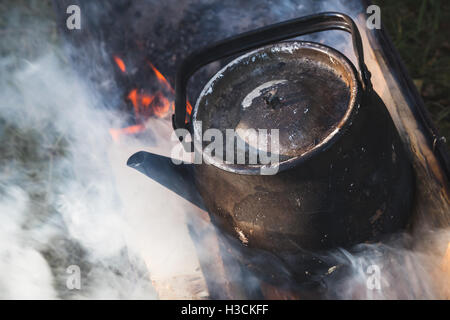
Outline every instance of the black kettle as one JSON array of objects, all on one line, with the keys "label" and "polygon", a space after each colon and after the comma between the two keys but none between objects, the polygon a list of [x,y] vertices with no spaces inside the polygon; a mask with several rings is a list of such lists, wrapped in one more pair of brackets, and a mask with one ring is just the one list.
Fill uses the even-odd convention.
[{"label": "black kettle", "polygon": [[[345,14],[330,12],[295,19],[266,27],[224,40],[192,54],[180,66],[176,81],[176,107],[173,123],[175,129],[182,129],[192,135],[196,152],[204,157],[202,164],[176,165],[160,156],[138,153],[130,158],[129,164],[208,210],[216,224],[241,241],[242,245],[267,250],[276,254],[306,250],[316,251],[378,239],[384,234],[396,231],[406,225],[412,206],[414,181],[412,167],[393,122],[382,101],[372,88],[370,74],[364,62],[362,42],[358,29],[353,20]],[[265,174],[260,170],[268,164],[225,162],[222,155],[204,153],[205,144],[198,123],[204,128],[215,128],[222,132],[230,128],[278,129],[279,146],[277,153],[276,174]],[[243,53],[225,66],[206,85],[197,100],[190,119],[186,123],[186,87],[191,74],[209,62]],[[314,42],[284,40],[306,34],[332,29],[350,32],[358,65],[358,70],[345,55],[330,47]],[[156,164],[170,167],[178,173],[177,178],[164,177],[163,173],[152,171],[151,166]],[[181,134],[180,139],[187,148],[192,147]],[[189,186],[191,180],[196,187]]]}]

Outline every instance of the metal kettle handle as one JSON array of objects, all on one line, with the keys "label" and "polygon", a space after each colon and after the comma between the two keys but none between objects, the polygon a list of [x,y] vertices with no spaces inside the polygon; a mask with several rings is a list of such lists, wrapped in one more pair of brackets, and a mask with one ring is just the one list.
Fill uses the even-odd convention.
[{"label": "metal kettle handle", "polygon": [[353,48],[359,65],[359,77],[364,90],[371,89],[370,74],[364,62],[363,50],[361,37],[355,22],[346,14],[335,12],[326,12],[318,14],[302,17],[271,25],[237,35],[215,43],[207,47],[192,53],[183,61],[177,72],[175,88],[176,93],[175,102],[175,112],[172,119],[174,129],[187,127],[185,122],[186,116],[186,91],[188,80],[198,69],[207,64],[217,60],[264,46],[274,42],[280,41],[307,34],[334,29],[341,30],[348,32],[352,35]]}]

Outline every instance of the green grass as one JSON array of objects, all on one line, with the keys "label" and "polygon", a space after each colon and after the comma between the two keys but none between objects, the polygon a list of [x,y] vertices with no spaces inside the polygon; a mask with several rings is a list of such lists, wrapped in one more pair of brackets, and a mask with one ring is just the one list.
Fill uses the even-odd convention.
[{"label": "green grass", "polygon": [[450,38],[450,1],[446,0],[374,0],[374,3],[380,6],[382,23],[391,37],[419,91],[441,135],[447,139],[447,146],[450,146]]}]

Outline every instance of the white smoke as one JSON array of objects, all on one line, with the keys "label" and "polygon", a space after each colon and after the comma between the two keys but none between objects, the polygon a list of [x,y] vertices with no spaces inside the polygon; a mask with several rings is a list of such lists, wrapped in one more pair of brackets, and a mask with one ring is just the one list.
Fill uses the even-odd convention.
[{"label": "white smoke", "polygon": [[[192,286],[196,297],[206,297],[204,280],[195,277],[201,273],[193,244],[186,229],[186,212],[193,213],[196,209],[133,169],[126,167],[126,159],[146,145],[141,141],[130,139],[115,144],[107,131],[112,127],[122,127],[121,118],[106,108],[119,101],[114,97],[105,97],[94,91],[88,80],[75,73],[55,40],[55,25],[47,15],[26,20],[21,7],[0,12],[12,35],[2,38],[0,67],[0,298],[37,298],[46,299],[69,298],[156,298],[155,286],[160,297],[192,298]],[[440,298],[448,283],[448,269],[442,270],[442,256],[449,241],[449,232],[443,232],[430,235],[431,242],[412,243],[398,239],[384,245],[362,245],[349,252],[342,250],[331,253],[326,260],[335,262],[337,270],[347,268],[345,276],[328,280],[329,298],[359,299]],[[81,272],[81,290],[69,290],[66,286],[69,265],[79,265]],[[381,273],[381,290],[367,288],[368,268],[371,264],[379,266]],[[170,127],[154,121],[155,130],[165,141],[169,141]],[[344,5],[338,0],[335,6],[317,5],[322,10],[340,10]],[[104,86],[115,86],[104,70],[98,70],[104,77]],[[34,14],[40,10],[43,2],[30,2]],[[333,36],[330,44],[344,43]],[[0,3],[0,9],[8,7]]]},{"label": "white smoke", "polygon": [[[14,33],[2,43],[3,55],[0,60],[0,182],[0,299],[37,298],[41,299],[74,298],[155,298],[156,294],[151,285],[147,270],[137,252],[126,242],[127,220],[118,195],[109,156],[113,143],[108,131],[113,126],[121,126],[117,116],[105,110],[104,99],[90,89],[89,83],[73,72],[60,48],[51,38],[51,21],[41,17],[26,19],[26,4],[15,8],[11,2],[7,11],[0,12],[7,23],[7,32]],[[79,265],[81,272],[81,290],[71,290],[65,285],[69,275],[65,270],[71,265]],[[37,10],[52,10],[35,3],[29,4]],[[19,36],[15,31],[19,25],[26,33]],[[26,48],[19,49],[19,42],[26,43]],[[7,46],[15,51],[8,51]]]},{"label": "white smoke", "polygon": [[[101,101],[92,94],[83,81],[52,51],[33,61],[26,61],[12,72],[2,77],[0,115],[3,121],[3,148],[13,156],[3,166],[1,184],[3,193],[0,208],[2,246],[1,273],[0,281],[2,298],[55,298],[60,296],[54,286],[59,278],[60,287],[64,287],[65,269],[72,264],[87,263],[88,274],[82,275],[82,283],[96,283],[87,290],[72,294],[89,297],[116,298],[133,298],[138,285],[124,274],[132,264],[124,237],[126,221],[117,197],[117,192],[108,155],[112,142],[107,129],[118,122],[113,115],[101,110]],[[77,247],[78,253],[71,252],[74,248],[69,248],[67,253],[58,245],[57,238]],[[148,290],[138,290],[141,297],[155,297],[147,279]],[[54,265],[50,266],[47,259],[53,260]]]},{"label": "white smoke", "polygon": [[32,247],[28,237],[23,235],[23,231],[22,226],[26,218],[26,204],[28,199],[24,191],[18,187],[9,187],[5,192],[0,207],[0,215],[1,219],[0,228],[0,270],[1,272],[0,285],[1,298],[31,298],[35,297],[46,298],[56,298],[56,292],[52,285],[52,275],[49,266],[41,253]]},{"label": "white smoke", "polygon": [[450,291],[450,276],[449,272],[450,256],[450,231],[444,230],[416,234],[416,240],[410,235],[398,235],[386,243],[366,244],[361,244],[351,249],[352,253],[342,249],[333,252],[327,258],[334,262],[337,268],[344,269],[343,276],[331,277],[327,280],[328,298],[349,299],[448,299]]},{"label": "white smoke", "polygon": [[[79,52],[70,48],[62,49],[51,12],[52,8],[47,2],[11,2],[6,5],[0,4],[0,17],[4,17],[7,28],[5,40],[1,45],[0,72],[0,242],[0,299],[70,299],[199,298],[207,296],[206,284],[201,272],[194,245],[190,238],[185,213],[196,214],[198,210],[176,195],[126,165],[128,157],[140,150],[148,148],[149,144],[132,137],[124,137],[115,142],[110,135],[110,128],[120,128],[126,125],[118,113],[113,112],[121,101],[119,93],[107,96],[95,89],[100,85],[107,93],[116,91],[112,66],[91,66],[90,74],[97,75],[94,81],[74,70],[67,55]],[[158,141],[170,141],[171,126],[168,120],[154,120],[147,131],[156,138],[151,149],[168,154],[170,146],[157,145]],[[81,289],[77,290],[67,285],[71,275],[67,268],[73,265],[78,266],[81,274]],[[91,54],[105,55],[101,43],[93,45]],[[16,30],[26,30],[22,35]]]}]

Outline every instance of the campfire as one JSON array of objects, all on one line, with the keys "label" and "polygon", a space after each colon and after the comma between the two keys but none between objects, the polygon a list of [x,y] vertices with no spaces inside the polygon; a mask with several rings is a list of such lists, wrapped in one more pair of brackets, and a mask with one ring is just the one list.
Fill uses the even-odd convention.
[{"label": "campfire", "polygon": [[[132,103],[136,124],[123,128],[111,128],[110,133],[113,139],[117,141],[121,135],[129,135],[136,134],[145,130],[145,124],[149,117],[166,118],[174,112],[174,89],[166,79],[151,62],[147,62],[148,67],[152,70],[157,80],[161,87],[161,90],[151,94],[143,93],[143,89],[133,88],[128,94],[126,98],[128,102]],[[112,57],[120,71],[126,75],[126,66],[123,60],[117,56]],[[186,110],[188,115],[191,115],[192,107],[188,100]]]},{"label": "campfire", "polygon": [[[311,2],[292,8],[285,3],[274,5],[277,9],[260,6],[236,15],[232,5],[218,1],[172,1],[167,4],[141,3],[111,4],[100,10],[95,4],[79,3],[86,13],[84,36],[64,30],[66,40],[79,49],[73,63],[88,66],[91,59],[113,75],[117,88],[103,88],[98,80],[98,91],[107,96],[115,89],[121,99],[115,110],[126,120],[124,126],[109,128],[109,133],[116,146],[126,148],[126,138],[138,139],[147,131],[151,137],[146,142],[146,153],[132,154],[140,150],[130,150],[128,164],[164,187],[168,199],[177,199],[190,208],[181,224],[186,233],[185,242],[189,242],[189,254],[197,258],[197,268],[166,275],[147,258],[153,284],[161,298],[251,298],[284,299],[335,298],[350,299],[450,298],[450,244],[447,233],[449,220],[448,177],[438,149],[433,146],[434,132],[414,108],[421,103],[398,59],[393,48],[384,35],[365,27],[365,11],[362,3],[334,4],[325,1]],[[329,49],[320,64],[301,66],[309,71],[329,63],[319,78],[339,64],[335,86],[328,91],[324,90],[331,78],[321,84],[324,99],[337,94],[341,80],[356,90],[373,90],[375,99],[392,123],[382,128],[390,140],[378,159],[371,145],[359,144],[353,150],[364,165],[374,159],[386,161],[382,168],[392,165],[393,170],[361,179],[361,184],[370,180],[372,184],[358,194],[358,181],[345,180],[351,169],[342,167],[342,174],[333,177],[333,170],[339,170],[339,160],[327,162],[318,172],[329,172],[327,180],[320,175],[324,189],[304,188],[305,197],[288,198],[286,189],[275,201],[273,196],[280,187],[270,189],[270,182],[256,186],[258,201],[251,202],[253,184],[247,176],[239,178],[244,185],[233,184],[229,174],[242,173],[241,167],[235,166],[219,181],[220,173],[208,173],[216,179],[197,187],[203,176],[193,176],[201,167],[188,163],[177,165],[171,162],[171,146],[180,142],[169,139],[173,128],[191,128],[194,109],[209,106],[208,94],[218,100],[246,97],[246,106],[267,107],[266,114],[247,115],[241,127],[279,112],[284,122],[283,106],[297,98],[283,79],[269,77],[244,94],[246,84],[238,81],[253,73],[244,67],[233,75],[233,90],[226,91],[220,81],[225,66],[235,67],[240,56],[248,53],[223,47],[229,54],[208,62],[194,74],[186,86],[187,100],[185,105],[175,105],[180,88],[175,86],[177,73],[188,55],[217,41],[265,26],[314,13],[331,10],[346,13],[355,21],[361,35],[355,37],[353,43],[361,41],[363,48],[352,49],[351,41],[335,30],[301,37],[315,43],[308,51],[326,44],[347,57],[339,61],[340,55]],[[309,198],[327,193],[334,178],[347,182],[348,203],[355,199],[361,214],[347,217],[345,238],[332,233],[340,227],[339,220],[317,237],[294,239],[290,227],[301,224],[284,214],[295,207],[307,216],[318,212],[324,216],[342,204],[323,198],[308,203]],[[286,135],[292,144],[301,145],[295,152],[305,154],[315,148],[328,150],[326,143],[334,139],[332,134],[347,130],[345,120],[334,126],[328,124],[337,118],[347,120],[342,114],[331,114],[330,107],[318,112],[313,103],[303,106],[291,104],[292,118],[301,121],[309,116],[322,121],[324,127],[311,126],[309,131]],[[107,57],[90,54],[91,43],[104,44]],[[220,124],[234,111],[229,109],[210,119],[205,116],[209,123]],[[295,46],[286,50],[279,44],[265,54],[298,50]],[[355,78],[345,73],[348,62],[358,69]],[[257,217],[263,223],[243,219],[254,209]],[[277,219],[265,220],[269,209],[277,213]],[[368,211],[364,205],[376,196],[378,200]],[[386,189],[370,188],[380,182],[375,179],[384,180]],[[284,229],[288,231],[282,237],[270,228]],[[281,255],[286,246],[297,255]],[[317,134],[302,145],[302,136]],[[342,94],[339,101],[359,99]],[[434,249],[421,241],[421,236],[433,243]],[[361,107],[360,114],[364,112],[363,102],[357,102],[354,109]],[[265,228],[270,231],[267,237],[257,234]],[[248,192],[246,200],[231,202]],[[302,230],[305,235],[315,222],[311,219],[309,227]],[[289,161],[292,154],[285,153],[282,161]],[[415,263],[423,265],[421,270],[412,270]],[[222,188],[225,182],[233,186],[233,190]],[[296,173],[300,182],[309,177]],[[403,273],[413,273],[411,282]],[[297,35],[283,40],[300,40]],[[379,132],[378,147],[384,141]],[[287,78],[294,67],[282,74]],[[361,138],[366,126],[360,125]],[[67,4],[63,1],[56,6],[62,8]],[[314,185],[319,179],[312,178],[310,185]],[[341,212],[352,211],[343,205]],[[89,78],[97,78],[86,69]],[[389,187],[389,195],[380,196]],[[181,114],[183,126],[176,119]],[[280,70],[286,63],[279,60]],[[230,212],[236,215],[223,219]],[[308,62],[318,57],[316,52]],[[303,128],[311,124],[302,121]],[[397,174],[403,177],[392,181]],[[377,113],[371,118],[375,124]],[[212,79],[210,90],[206,85]],[[390,201],[399,202],[391,207]]]}]

